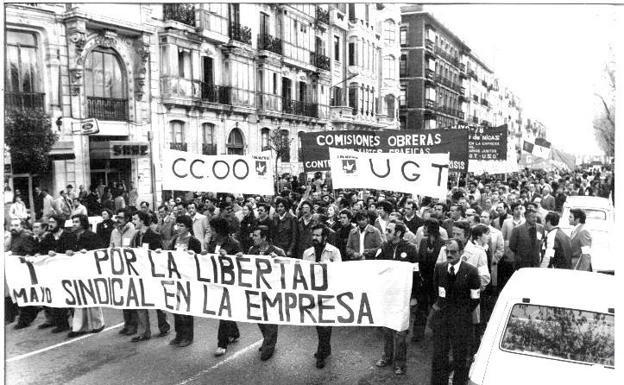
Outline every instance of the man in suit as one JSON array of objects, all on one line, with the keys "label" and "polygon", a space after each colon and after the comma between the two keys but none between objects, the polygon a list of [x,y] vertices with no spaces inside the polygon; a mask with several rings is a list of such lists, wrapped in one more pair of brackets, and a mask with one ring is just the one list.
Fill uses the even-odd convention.
[{"label": "man in suit", "polygon": [[525,223],[512,229],[509,244],[509,248],[514,258],[514,271],[526,267],[538,267],[540,263],[541,250],[544,237],[543,225],[537,224],[537,212],[534,208],[530,207],[525,211]]},{"label": "man in suit", "polygon": [[[133,247],[138,248],[142,248],[152,250],[162,249],[162,243],[159,235],[152,230],[149,226],[152,221],[151,216],[142,211],[137,211],[132,216],[132,221],[137,231],[134,239],[134,243]],[[151,337],[151,332],[148,309],[137,309],[137,329],[138,335],[132,338],[130,342],[137,342],[149,340]],[[169,332],[170,326],[166,319],[166,314],[161,310],[156,310],[160,333],[157,337],[165,337]]]},{"label": "man in suit", "polygon": [[551,188],[549,185],[545,185],[543,189],[543,196],[541,201],[541,205],[545,210],[550,211],[555,211],[556,206],[555,197],[551,195]]},{"label": "man in suit", "polygon": [[367,213],[363,211],[358,211],[355,215],[354,219],[357,225],[350,233],[347,242],[346,249],[348,260],[373,259],[376,252],[381,246],[383,241],[380,231],[375,227],[369,224],[369,217]]},{"label": "man in suit", "polygon": [[554,268],[571,269],[571,256],[572,252],[570,239],[558,226],[560,218],[558,213],[551,211],[545,217],[545,223],[544,227],[546,232],[545,250],[540,267],[547,268],[551,267]]},{"label": "man in suit", "polygon": [[569,224],[575,226],[571,234],[571,240],[572,256],[571,265],[574,270],[592,271],[591,261],[591,257],[590,253],[592,244],[592,238],[590,232],[585,227],[586,213],[580,209],[570,209]]},{"label": "man in suit", "polygon": [[[13,258],[33,255],[36,249],[35,241],[31,233],[24,229],[22,220],[15,218],[10,221],[10,243],[9,250],[12,254]],[[29,326],[34,321],[40,309],[36,306],[31,306],[17,307],[17,305],[13,304],[9,296],[5,297],[5,298],[5,312],[15,314],[19,308],[19,315],[17,324],[14,327],[14,329],[21,329]],[[6,292],[8,295],[8,290]]]},{"label": "man in suit", "polygon": [[462,385],[466,384],[468,373],[467,358],[471,348],[473,334],[472,313],[479,303],[480,299],[480,280],[477,268],[461,260],[463,248],[463,241],[453,238],[447,242],[446,249],[447,261],[436,265],[434,273],[434,287],[437,291],[437,299],[432,311],[431,322],[433,333],[433,351],[431,385],[447,385],[450,371],[449,356],[449,349],[453,354],[453,385]]},{"label": "man in suit", "polygon": [[273,218],[273,244],[283,250],[288,257],[296,257],[297,231],[297,219],[292,216],[288,211],[290,209],[291,205],[289,200],[282,198],[276,198],[276,214]]}]

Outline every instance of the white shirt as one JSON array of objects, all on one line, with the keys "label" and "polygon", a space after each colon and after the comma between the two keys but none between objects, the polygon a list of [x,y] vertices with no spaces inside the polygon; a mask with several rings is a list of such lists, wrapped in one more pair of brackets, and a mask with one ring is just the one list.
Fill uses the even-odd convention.
[{"label": "white shirt", "polygon": [[450,274],[451,270],[451,267],[455,268],[454,269],[454,273],[457,274],[461,263],[462,262],[461,257],[457,263],[453,265],[449,263],[447,267],[447,270]]},{"label": "white shirt", "polygon": [[559,227],[555,227],[547,234],[546,238],[545,247],[545,251],[543,259],[540,265],[543,268],[547,268],[549,264],[550,260],[554,255],[555,250],[554,249],[555,240],[558,228]]},{"label": "white shirt", "polygon": [[362,254],[364,253],[365,249],[364,244],[364,240],[366,232],[366,226],[363,231],[359,231],[359,253]]}]

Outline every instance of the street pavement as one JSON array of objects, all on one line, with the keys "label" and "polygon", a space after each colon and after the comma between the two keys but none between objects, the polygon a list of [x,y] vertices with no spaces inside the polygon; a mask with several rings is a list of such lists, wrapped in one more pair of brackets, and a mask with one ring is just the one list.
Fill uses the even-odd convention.
[{"label": "street pavement", "polygon": [[332,353],[324,369],[316,369],[313,356],[318,342],[315,327],[280,326],[277,345],[274,357],[265,362],[260,360],[258,350],[263,339],[256,324],[238,323],[242,338],[229,347],[226,356],[214,357],[213,353],[216,347],[218,320],[195,317],[194,344],[184,348],[170,346],[168,342],[174,337],[172,314],[167,316],[173,330],[167,337],[159,338],[155,312],[150,311],[152,340],[138,343],[130,342],[131,337],[118,335],[122,322],[122,310],[103,308],[107,327],[99,334],[90,334],[73,339],[66,338],[66,333],[52,334],[49,329],[40,330],[36,327],[44,321],[42,312],[29,328],[13,330],[15,323],[5,326],[5,383],[9,385],[47,385],[51,384],[88,385],[126,384],[131,385],[269,384],[359,384],[428,384],[430,376],[431,350],[431,333],[427,334],[425,340],[418,343],[408,342],[407,375],[395,376],[391,367],[377,368],[374,363],[380,358],[383,348],[383,339],[380,329],[369,327],[334,327],[332,335]]}]

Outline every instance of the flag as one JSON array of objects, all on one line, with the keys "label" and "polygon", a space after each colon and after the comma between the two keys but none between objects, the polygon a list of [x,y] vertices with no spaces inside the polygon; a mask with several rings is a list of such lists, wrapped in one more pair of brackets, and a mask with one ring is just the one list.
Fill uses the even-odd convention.
[{"label": "flag", "polygon": [[523,146],[523,151],[530,153],[532,153],[533,152],[534,144],[525,140],[524,139]]},{"label": "flag", "polygon": [[528,153],[536,157],[545,159],[549,159],[551,154],[551,146],[550,142],[549,142],[544,139],[540,138],[536,138],[534,143],[524,140],[523,145],[523,151]]}]

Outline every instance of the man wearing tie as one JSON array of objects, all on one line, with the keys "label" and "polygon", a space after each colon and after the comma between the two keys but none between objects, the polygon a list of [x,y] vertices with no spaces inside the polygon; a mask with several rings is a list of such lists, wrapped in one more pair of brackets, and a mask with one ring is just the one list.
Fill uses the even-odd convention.
[{"label": "man wearing tie", "polygon": [[533,208],[529,207],[525,213],[525,223],[512,229],[509,244],[509,248],[514,257],[514,271],[524,267],[539,267],[541,259],[541,255],[542,243],[544,239],[544,233],[543,226],[536,223],[537,219],[537,211]]},{"label": "man wearing tie", "polygon": [[464,245],[460,239],[452,238],[447,243],[446,247],[447,261],[437,264],[435,268],[433,285],[437,292],[437,299],[432,311],[431,322],[433,333],[433,351],[431,385],[447,385],[450,371],[449,356],[449,350],[452,350],[453,358],[453,385],[462,385],[466,383],[468,374],[467,359],[471,347],[473,334],[472,313],[479,303],[480,299],[480,280],[477,268],[461,260]]},{"label": "man wearing tie", "polygon": [[570,209],[569,224],[575,226],[571,234],[572,261],[572,268],[575,270],[592,271],[591,262],[591,257],[590,253],[592,244],[592,238],[590,232],[585,227],[586,213],[580,209]]},{"label": "man wearing tie", "polygon": [[[305,250],[303,254],[302,259],[306,261],[321,263],[336,262],[341,262],[341,255],[338,249],[327,242],[328,229],[322,224],[315,224],[312,228],[312,240],[313,246]],[[331,353],[331,347],[330,343],[332,330],[331,326],[322,327],[317,325],[318,343],[317,351],[314,355],[316,359],[316,367],[320,369],[324,368],[326,359]]]}]

